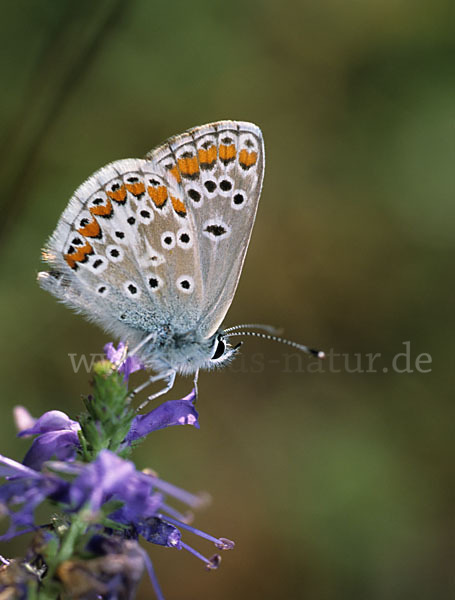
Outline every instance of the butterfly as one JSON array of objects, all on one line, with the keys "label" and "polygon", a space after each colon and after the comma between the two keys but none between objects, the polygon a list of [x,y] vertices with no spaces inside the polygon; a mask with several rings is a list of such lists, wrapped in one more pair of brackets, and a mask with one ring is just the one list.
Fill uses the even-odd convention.
[{"label": "butterfly", "polygon": [[225,364],[233,358],[239,347],[230,344],[228,333],[220,328],[235,294],[253,228],[264,177],[264,145],[261,130],[253,123],[225,120],[197,127],[171,138],[141,159],[126,159],[113,162],[98,170],[76,190],[43,251],[43,259],[51,268],[38,274],[39,285],[64,303],[115,336],[127,341],[147,367],[157,373],[148,381],[165,380],[167,386],[152,397],[165,393],[172,387],[177,373],[197,375],[200,369],[208,369]]}]

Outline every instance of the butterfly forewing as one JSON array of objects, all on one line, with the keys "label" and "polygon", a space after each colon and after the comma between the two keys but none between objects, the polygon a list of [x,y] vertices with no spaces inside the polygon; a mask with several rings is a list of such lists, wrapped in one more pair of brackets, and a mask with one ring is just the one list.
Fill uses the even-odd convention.
[{"label": "butterfly forewing", "polygon": [[197,229],[198,249],[204,289],[202,314],[198,326],[202,335],[207,337],[213,334],[221,323],[230,305],[237,286],[252,230],[263,181],[264,165],[264,150],[261,132],[254,124],[231,121],[223,121],[197,128],[170,140],[162,146],[150,152],[147,157],[165,169],[186,200],[189,210],[194,216],[194,222]]}]

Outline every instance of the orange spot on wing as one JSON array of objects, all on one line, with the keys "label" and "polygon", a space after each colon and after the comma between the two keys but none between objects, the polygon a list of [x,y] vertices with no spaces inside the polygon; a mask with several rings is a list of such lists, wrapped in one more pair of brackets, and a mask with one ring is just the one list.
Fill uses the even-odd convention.
[{"label": "orange spot on wing", "polygon": [[257,153],[253,151],[254,152],[249,152],[245,149],[242,149],[239,154],[239,162],[242,167],[246,169],[250,168],[252,166],[256,163],[257,159]]},{"label": "orange spot on wing", "polygon": [[175,212],[181,216],[186,216],[187,211],[185,206],[183,202],[178,198],[171,196],[171,202]]},{"label": "orange spot on wing", "polygon": [[144,193],[145,193],[145,186],[143,182],[139,182],[137,183],[129,184],[125,184],[126,189],[132,194],[135,196],[139,196]]},{"label": "orange spot on wing", "polygon": [[170,172],[179,184],[181,181],[181,176],[178,168],[177,165],[172,166],[174,167],[169,168],[169,172]]},{"label": "orange spot on wing", "polygon": [[64,258],[70,268],[75,269],[77,266],[76,262],[82,262],[86,259],[87,255],[92,254],[93,250],[92,246],[87,242],[84,246],[78,247],[76,251],[72,253],[65,254]]},{"label": "orange spot on wing", "polygon": [[116,190],[112,190],[106,191],[107,195],[113,200],[121,204],[122,204],[126,201],[127,193],[127,192],[124,185],[122,185]]},{"label": "orange spot on wing", "polygon": [[99,224],[98,223],[94,217],[93,220],[83,227],[79,228],[77,231],[82,235],[85,237],[99,237],[101,233],[101,229]]},{"label": "orange spot on wing", "polygon": [[168,197],[167,188],[164,186],[160,186],[156,187],[148,186],[148,192],[150,197],[154,203],[157,208],[162,208],[164,205]]},{"label": "orange spot on wing", "polygon": [[111,201],[108,198],[106,204],[95,205],[91,207],[90,208],[89,210],[92,215],[97,216],[106,217],[111,215],[113,210]]},{"label": "orange spot on wing", "polygon": [[229,162],[235,159],[236,153],[235,145],[233,144],[227,145],[221,144],[219,147],[219,158],[224,162]]},{"label": "orange spot on wing", "polygon": [[202,168],[212,166],[216,160],[217,156],[217,150],[215,145],[213,145],[207,149],[202,148],[198,150],[198,156],[200,164]]},{"label": "orange spot on wing", "polygon": [[198,162],[197,157],[187,157],[178,159],[178,164],[180,171],[182,175],[191,177],[199,173],[199,166]]}]

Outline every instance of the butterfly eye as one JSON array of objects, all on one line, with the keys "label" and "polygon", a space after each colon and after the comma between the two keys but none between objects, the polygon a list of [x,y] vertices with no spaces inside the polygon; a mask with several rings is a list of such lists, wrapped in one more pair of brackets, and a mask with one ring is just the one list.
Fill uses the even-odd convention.
[{"label": "butterfly eye", "polygon": [[212,361],[218,361],[224,354],[226,347],[226,345],[222,337],[218,335],[215,351],[211,358]]}]

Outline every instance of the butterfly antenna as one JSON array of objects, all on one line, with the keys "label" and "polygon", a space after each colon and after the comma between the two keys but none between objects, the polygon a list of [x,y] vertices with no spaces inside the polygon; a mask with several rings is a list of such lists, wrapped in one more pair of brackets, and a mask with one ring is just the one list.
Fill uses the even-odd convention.
[{"label": "butterfly antenna", "polygon": [[288,345],[306,353],[321,359],[326,356],[324,352],[319,350],[310,348],[304,345],[294,342],[290,340],[273,335],[268,334],[249,331],[238,331],[240,332],[228,333],[228,337],[237,336],[251,336],[269,340],[274,341]]},{"label": "butterfly antenna", "polygon": [[224,330],[224,333],[228,333],[232,331],[243,329],[259,329],[265,331],[271,335],[278,335],[283,332],[282,328],[278,328],[271,325],[265,324],[240,324],[242,325],[237,325]]}]

